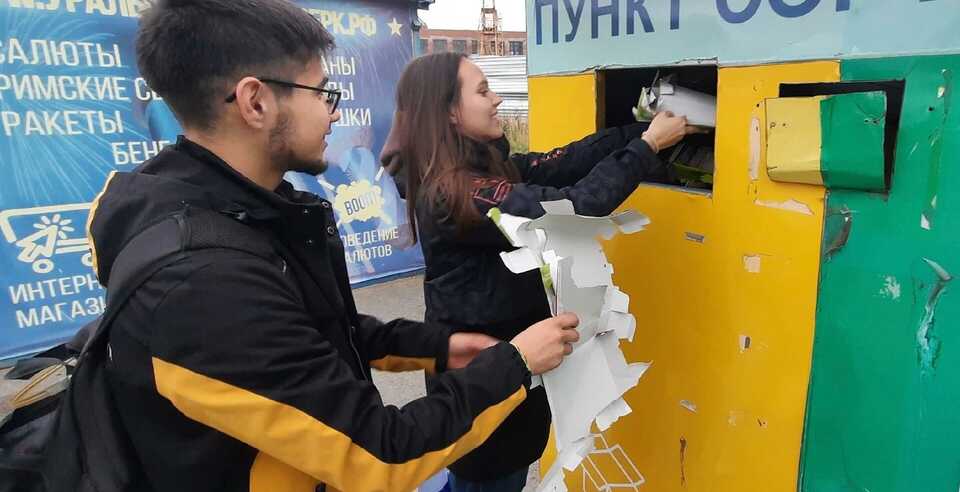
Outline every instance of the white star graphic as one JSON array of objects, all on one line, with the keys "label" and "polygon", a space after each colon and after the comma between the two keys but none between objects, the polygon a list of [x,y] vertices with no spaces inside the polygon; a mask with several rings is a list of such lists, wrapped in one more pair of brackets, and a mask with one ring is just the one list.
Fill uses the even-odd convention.
[{"label": "white star graphic", "polygon": [[400,31],[403,25],[399,23],[396,19],[397,18],[393,18],[391,22],[387,24],[389,27],[391,31],[391,35],[401,36],[399,35],[401,35]]}]

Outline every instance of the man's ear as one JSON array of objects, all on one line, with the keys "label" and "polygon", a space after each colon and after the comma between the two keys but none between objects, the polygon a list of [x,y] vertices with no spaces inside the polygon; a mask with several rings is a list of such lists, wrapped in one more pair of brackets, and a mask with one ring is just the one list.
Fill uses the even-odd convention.
[{"label": "man's ear", "polygon": [[265,84],[259,80],[253,77],[245,77],[236,84],[235,91],[236,99],[235,103],[239,111],[241,117],[248,126],[259,129],[264,128],[267,124],[267,118],[275,103],[271,93],[266,88]]}]

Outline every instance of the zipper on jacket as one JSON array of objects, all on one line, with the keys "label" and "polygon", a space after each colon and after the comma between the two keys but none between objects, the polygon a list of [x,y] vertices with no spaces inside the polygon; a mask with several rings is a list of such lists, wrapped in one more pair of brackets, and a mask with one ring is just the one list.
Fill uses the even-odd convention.
[{"label": "zipper on jacket", "polygon": [[359,368],[361,375],[364,380],[367,380],[366,372],[364,366],[362,359],[355,345],[353,337],[353,333],[355,329],[354,325],[352,323],[348,323],[348,328],[347,332],[348,336],[348,343],[354,354],[358,363]]}]

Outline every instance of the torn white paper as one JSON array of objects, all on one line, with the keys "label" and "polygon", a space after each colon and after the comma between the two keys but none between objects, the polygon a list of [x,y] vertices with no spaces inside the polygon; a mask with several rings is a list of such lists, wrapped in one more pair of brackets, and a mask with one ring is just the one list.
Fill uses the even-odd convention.
[{"label": "torn white paper", "polygon": [[565,449],[563,453],[558,455],[557,461],[561,464],[563,468],[569,471],[575,470],[583,460],[594,448],[594,439],[588,436],[573,443]]},{"label": "torn white paper", "polygon": [[607,310],[601,316],[599,326],[605,326],[607,331],[600,334],[614,331],[618,338],[625,339],[632,342],[635,331],[636,323],[635,318],[631,315],[621,312]]},{"label": "torn white paper", "polygon": [[578,315],[580,340],[561,365],[541,377],[552,412],[558,450],[557,462],[544,478],[539,491],[565,492],[562,469],[574,470],[593,449],[592,424],[603,430],[632,411],[622,396],[637,383],[650,364],[628,364],[619,346],[621,339],[632,340],[637,322],[629,312],[629,296],[612,284],[613,267],[607,260],[598,237],[609,239],[619,232],[628,234],[641,231],[651,222],[644,215],[630,211],[606,217],[588,217],[576,215],[572,203],[566,200],[541,203],[546,214],[537,219],[516,218],[494,209],[488,214],[517,249],[501,255],[506,266],[516,274],[539,268],[553,313],[572,312]]},{"label": "torn white paper", "polygon": [[508,252],[502,252],[501,255],[502,260],[509,270],[516,274],[523,273],[538,268],[543,264],[540,256],[535,253],[529,248],[523,248]]},{"label": "torn white paper", "polygon": [[556,201],[541,202],[541,205],[546,213],[546,214],[561,215],[575,215],[575,210],[572,204],[569,200],[558,200]]},{"label": "torn white paper", "polygon": [[636,385],[645,368],[627,365],[618,347],[619,341],[615,335],[606,334],[592,337],[575,349],[559,367],[543,375],[543,382],[552,411],[559,451],[590,433],[590,426],[599,414],[611,403],[622,396],[629,389]]},{"label": "torn white paper", "polygon": [[642,88],[637,108],[633,108],[634,117],[638,121],[650,121],[657,113],[669,111],[679,116],[685,116],[690,125],[709,127],[716,127],[716,96],[699,92],[675,85],[669,77],[662,79],[658,77],[650,88]]},{"label": "torn white paper", "polygon": [[606,430],[621,417],[627,415],[632,411],[631,409],[624,399],[621,398],[616,400],[605,408],[597,417],[596,422],[598,427],[601,432]]},{"label": "torn white paper", "polygon": [[629,297],[621,291],[616,286],[610,286],[606,291],[602,313],[599,326],[605,327],[606,331],[602,332],[615,331],[619,339],[626,339],[632,342],[636,324],[635,318],[628,313]]},{"label": "torn white paper", "polygon": [[542,385],[542,380],[541,376],[537,375],[531,377],[531,383],[530,388],[532,389],[538,387]]},{"label": "torn white paper", "polygon": [[573,257],[562,258],[557,262],[558,270],[558,276],[554,278],[554,287],[557,297],[557,312],[568,312],[577,313],[579,320],[578,332],[580,332],[581,340],[575,344],[575,347],[593,339],[598,332],[598,328],[607,288],[600,286],[596,287],[578,288],[573,278]]}]

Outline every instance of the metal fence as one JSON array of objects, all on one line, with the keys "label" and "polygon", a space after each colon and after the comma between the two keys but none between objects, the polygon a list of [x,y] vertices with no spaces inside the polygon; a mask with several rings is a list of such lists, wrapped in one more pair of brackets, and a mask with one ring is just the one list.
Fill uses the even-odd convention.
[{"label": "metal fence", "polygon": [[490,88],[505,100],[499,108],[499,114],[506,116],[514,116],[526,118],[528,113],[528,90],[526,56],[470,56],[471,60],[478,65],[488,78]]}]

